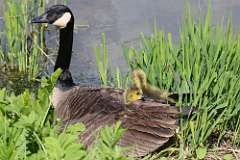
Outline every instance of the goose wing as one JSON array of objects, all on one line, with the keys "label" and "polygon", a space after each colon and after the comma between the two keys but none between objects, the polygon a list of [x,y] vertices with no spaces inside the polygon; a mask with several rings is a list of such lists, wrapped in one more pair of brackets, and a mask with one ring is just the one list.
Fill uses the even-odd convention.
[{"label": "goose wing", "polygon": [[144,101],[138,101],[134,103],[131,107],[124,110],[123,116],[120,117],[123,127],[127,129],[119,143],[120,145],[125,146],[130,146],[129,154],[136,156],[143,156],[149,153],[154,151],[166,143],[169,139],[171,137],[175,134],[176,129],[178,129],[177,119],[178,112],[176,108],[167,104],[162,102],[157,102],[150,99]]},{"label": "goose wing", "polygon": [[78,86],[71,89],[68,93],[64,95],[63,100],[65,96],[66,97],[64,101],[55,106],[55,112],[58,118],[62,119],[62,127],[65,127],[67,125],[76,123],[81,122],[85,125],[86,130],[80,137],[81,141],[86,145],[87,149],[92,143],[99,130],[104,126],[108,125],[109,126],[114,125],[117,120],[117,115],[124,110],[123,95],[123,90],[121,90],[110,88],[104,88],[88,86]]},{"label": "goose wing", "polygon": [[175,107],[160,101],[149,99],[145,99],[145,101],[136,101],[130,106],[126,106],[123,101],[123,90],[120,90],[112,88],[104,88],[82,87],[76,87],[69,92],[70,96],[58,107],[56,108],[56,112],[59,118],[63,119],[63,125],[81,122],[86,126],[86,130],[80,137],[81,141],[89,148],[94,140],[95,136],[102,127],[107,125],[112,127],[119,119],[122,123],[122,126],[127,129],[123,136],[119,142],[119,145],[129,147],[129,154],[136,156],[142,156],[154,151],[164,144],[174,135],[175,131],[178,127],[177,122],[177,117],[178,111]]}]

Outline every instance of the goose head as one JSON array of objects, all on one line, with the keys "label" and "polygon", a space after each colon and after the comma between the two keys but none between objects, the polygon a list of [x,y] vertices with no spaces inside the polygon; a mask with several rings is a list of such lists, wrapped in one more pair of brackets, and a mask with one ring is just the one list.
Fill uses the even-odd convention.
[{"label": "goose head", "polygon": [[59,29],[63,29],[67,27],[70,23],[71,24],[73,25],[74,21],[74,17],[71,11],[67,6],[63,5],[55,5],[51,7],[48,10],[40,16],[34,18],[31,22],[34,23],[46,23],[51,24],[59,28]]},{"label": "goose head", "polygon": [[62,84],[63,85],[70,86],[74,85],[72,77],[69,68],[71,60],[72,51],[73,39],[74,18],[72,11],[66,6],[64,5],[54,5],[41,15],[31,20],[32,23],[44,23],[51,24],[59,28],[60,29],[60,33],[59,40],[60,38],[58,53],[56,61],[54,68],[54,71],[61,67],[62,72],[59,78],[58,77],[58,82]]}]

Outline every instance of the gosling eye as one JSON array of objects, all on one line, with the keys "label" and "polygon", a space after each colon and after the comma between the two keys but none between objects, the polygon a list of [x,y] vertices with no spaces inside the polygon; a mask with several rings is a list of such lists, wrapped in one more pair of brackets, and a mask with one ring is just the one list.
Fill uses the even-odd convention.
[{"label": "gosling eye", "polygon": [[135,94],[139,95],[142,93],[138,92]]}]

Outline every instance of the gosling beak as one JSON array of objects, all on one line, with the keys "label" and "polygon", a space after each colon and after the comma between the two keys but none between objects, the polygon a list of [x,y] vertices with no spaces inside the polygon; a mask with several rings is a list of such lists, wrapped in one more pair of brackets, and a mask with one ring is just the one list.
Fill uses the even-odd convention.
[{"label": "gosling beak", "polygon": [[47,14],[43,14],[43,15],[36,17],[31,20],[31,23],[49,23],[49,20],[47,18]]},{"label": "gosling beak", "polygon": [[143,95],[140,100],[145,101],[145,99]]}]

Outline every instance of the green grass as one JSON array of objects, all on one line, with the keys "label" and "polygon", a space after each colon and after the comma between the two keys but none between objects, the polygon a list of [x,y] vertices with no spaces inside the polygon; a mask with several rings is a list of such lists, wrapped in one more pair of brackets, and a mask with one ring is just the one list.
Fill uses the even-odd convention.
[{"label": "green grass", "polygon": [[43,63],[44,59],[43,53],[44,43],[44,38],[43,27],[33,26],[30,22],[31,19],[35,14],[42,13],[44,7],[46,3],[41,0],[34,1],[26,0],[21,1],[15,0],[4,0],[2,5],[4,6],[4,13],[3,17],[4,23],[3,29],[5,30],[0,35],[0,41],[4,40],[3,42],[4,47],[0,46],[0,74],[2,78],[0,82],[0,87],[4,87],[10,90],[14,90],[14,92],[18,94],[23,92],[25,88],[32,88],[37,86],[35,80],[35,78],[41,75],[44,67]]},{"label": "green grass", "polygon": [[[106,40],[106,36],[103,32],[102,37],[102,43],[96,47],[95,46],[96,59],[96,63],[98,68],[99,76],[100,81],[103,86],[114,86],[118,88],[127,88],[127,87],[129,80],[129,76],[123,76],[119,68],[114,69],[116,68],[109,67],[112,65],[110,64],[109,64],[107,44]],[[113,73],[115,74],[110,74]]]},{"label": "green grass", "polygon": [[[187,6],[182,26],[179,33],[179,41],[175,43],[172,42],[172,37],[171,33],[166,34],[155,26],[151,36],[147,36],[141,34],[142,43],[141,47],[137,49],[133,48],[126,48],[124,54],[130,69],[141,68],[147,73],[147,78],[150,83],[163,89],[180,93],[194,93],[188,105],[195,106],[199,111],[187,120],[181,119],[181,130],[178,136],[178,140],[173,147],[166,150],[163,155],[169,155],[174,149],[174,155],[181,159],[189,157],[199,157],[202,152],[205,156],[205,150],[214,146],[219,146],[224,141],[228,140],[229,145],[235,146],[239,146],[240,124],[240,61],[240,34],[234,34],[231,20],[228,21],[227,25],[220,23],[216,25],[212,25],[211,14],[211,7],[210,5],[206,17],[200,17],[196,20],[191,16],[190,7]],[[185,104],[184,100],[180,100],[179,105]],[[233,134],[230,137],[226,138],[229,133]],[[217,139],[213,142],[210,142],[213,138]]]},{"label": "green grass", "polygon": [[210,8],[206,17],[197,21],[193,19],[187,8],[185,19],[179,35],[180,37],[178,44],[173,44],[171,38],[171,33],[166,36],[160,31],[155,28],[153,35],[149,37],[142,36],[143,42],[143,48],[139,50],[134,49],[130,49],[126,56],[128,62],[131,68],[141,67],[148,75],[148,81],[153,84],[162,88],[180,93],[187,92],[193,93],[191,104],[199,109],[198,113],[185,122],[181,121],[181,131],[179,135],[180,144],[179,153],[179,157],[186,157],[184,150],[188,148],[191,155],[195,155],[198,148],[203,146],[208,147],[208,139],[216,133],[217,139],[215,146],[219,144],[225,134],[229,131],[235,133],[231,138],[231,143],[238,145],[239,137],[237,137],[239,131],[240,99],[240,54],[238,54],[240,50],[239,42],[240,37],[233,34],[231,21],[229,21],[225,29],[223,23],[212,27],[211,20],[211,12]]},{"label": "green grass", "polygon": [[95,49],[96,55],[96,61],[98,68],[99,73],[101,82],[103,85],[107,85],[109,81],[108,78],[108,52],[106,44],[106,37],[104,33],[102,35],[102,44],[101,46],[97,46]]},{"label": "green grass", "polygon": [[[229,19],[227,25],[220,23],[217,25],[212,25],[211,14],[211,6],[209,6],[209,10],[207,15],[196,20],[191,16],[190,7],[187,7],[182,26],[179,33],[179,41],[174,43],[172,39],[171,33],[166,34],[155,26],[152,35],[148,36],[141,34],[142,43],[140,48],[126,48],[124,54],[130,71],[136,68],[142,68],[147,74],[148,82],[163,89],[180,93],[184,93],[188,92],[193,93],[190,101],[187,105],[195,106],[198,110],[197,113],[187,119],[180,119],[181,130],[176,136],[176,141],[170,146],[155,155],[150,155],[142,159],[149,160],[157,159],[161,160],[169,158],[176,159],[203,159],[210,155],[215,156],[214,150],[224,142],[226,142],[232,147],[239,147],[240,143],[240,41],[240,33],[234,34],[232,27],[232,23]],[[83,148],[82,144],[76,142],[77,137],[85,128],[82,124],[75,125],[65,129],[64,132],[59,133],[59,121],[55,120],[49,97],[59,72],[58,70],[51,78],[41,78],[41,86],[34,93],[28,90],[17,96],[11,91],[4,89],[0,89],[0,159],[47,159],[51,160],[66,159],[100,159],[124,160],[130,159],[123,155],[125,149],[116,145],[116,143],[124,132],[119,123],[112,129],[108,127],[102,130],[97,141],[92,149],[88,151]],[[33,77],[37,75],[40,67],[38,57],[40,54],[38,49],[41,43],[34,43],[32,54],[28,55],[25,39],[29,30],[27,22],[27,16],[21,19],[15,16],[18,13],[25,13],[32,4],[27,1],[18,1],[11,0],[7,1],[9,9],[5,14],[6,22],[7,26],[6,31],[8,51],[7,54],[0,50],[0,59],[1,63],[6,63],[13,68],[17,67],[19,71],[25,72],[28,76]],[[108,54],[106,38],[103,34],[103,44],[96,48],[96,60],[99,71],[100,79],[103,85],[113,85],[119,88],[125,88],[128,84],[130,79],[128,75],[123,75],[119,68],[111,68],[108,59]],[[218,152],[217,149],[216,156],[227,159],[231,159],[231,155],[226,152]],[[186,104],[185,100],[180,100],[178,105],[182,106]],[[39,42],[37,36],[34,36],[35,42]],[[39,38],[43,40],[42,31]]]},{"label": "green grass", "polygon": [[[5,36],[7,41],[5,54],[0,54],[0,65],[4,65],[11,69],[14,69],[27,75],[30,79],[36,77],[39,73],[41,69],[40,60],[41,53],[38,46],[43,46],[43,42],[41,38],[39,38],[35,33],[36,29],[32,27],[30,23],[30,18],[33,17],[34,12],[33,7],[34,9],[34,1],[26,0],[21,1],[13,0],[5,0],[3,5],[5,6],[4,19],[4,33],[0,36]],[[39,10],[42,9],[40,3]],[[38,10],[35,11],[37,14]],[[38,36],[42,36],[41,34]]]}]

